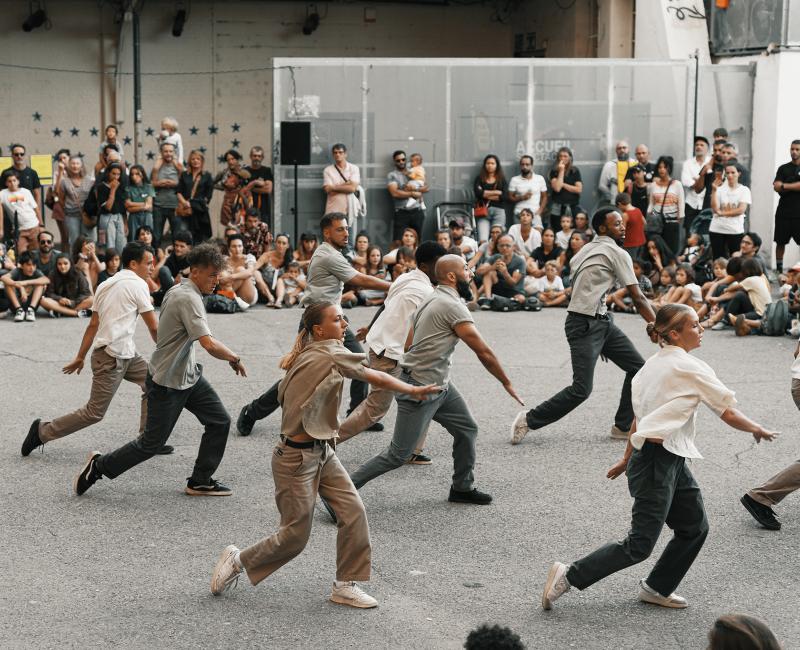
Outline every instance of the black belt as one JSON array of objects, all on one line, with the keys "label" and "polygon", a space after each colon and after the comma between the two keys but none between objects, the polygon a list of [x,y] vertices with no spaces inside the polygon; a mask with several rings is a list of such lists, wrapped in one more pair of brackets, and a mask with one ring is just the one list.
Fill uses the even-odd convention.
[{"label": "black belt", "polygon": [[567,312],[571,315],[579,316],[590,319],[599,320],[605,320],[607,321],[611,319],[608,313],[602,314],[596,313],[592,315],[585,314],[577,312]]},{"label": "black belt", "polygon": [[331,441],[325,440],[316,440],[305,442],[298,442],[294,441],[287,437],[282,434],[281,433],[280,438],[288,447],[299,449],[308,449],[312,448],[317,445],[323,445],[328,443]]}]

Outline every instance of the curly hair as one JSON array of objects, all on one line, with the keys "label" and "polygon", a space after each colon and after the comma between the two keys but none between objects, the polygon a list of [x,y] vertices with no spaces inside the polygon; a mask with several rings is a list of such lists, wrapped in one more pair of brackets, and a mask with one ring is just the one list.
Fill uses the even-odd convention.
[{"label": "curly hair", "polygon": [[491,626],[484,624],[469,633],[464,646],[465,650],[524,650],[525,647],[519,636],[507,627],[502,627],[496,624]]},{"label": "curly hair", "polygon": [[204,243],[194,247],[188,254],[187,259],[190,267],[202,267],[206,268],[211,267],[218,270],[225,266],[225,259],[217,247],[210,243]]}]

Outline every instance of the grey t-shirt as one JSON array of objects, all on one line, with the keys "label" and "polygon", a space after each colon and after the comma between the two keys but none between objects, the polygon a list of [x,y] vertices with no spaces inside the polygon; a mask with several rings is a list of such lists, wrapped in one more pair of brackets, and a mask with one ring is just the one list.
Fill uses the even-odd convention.
[{"label": "grey t-shirt", "polygon": [[326,301],[330,301],[336,304],[340,303],[344,284],[358,273],[350,264],[339,249],[327,242],[323,242],[313,253],[307,272],[307,286],[301,303],[306,306]]},{"label": "grey t-shirt", "polygon": [[597,314],[603,315],[608,311],[605,302],[606,293],[618,283],[622,287],[639,284],[634,272],[630,255],[610,237],[597,235],[593,241],[585,245],[570,261],[572,291],[568,311],[593,316]]},{"label": "grey t-shirt", "polygon": [[[393,183],[396,184],[398,189],[402,190],[408,182],[407,177],[402,172],[395,169],[390,172],[387,176],[387,186]],[[395,210],[404,209],[408,201],[408,198],[392,198]]]},{"label": "grey t-shirt", "polygon": [[211,333],[208,325],[201,292],[191,280],[185,279],[181,283],[168,290],[164,297],[159,318],[156,349],[151,357],[149,370],[154,382],[162,386],[179,390],[184,390],[193,386],[201,376],[201,367],[195,362],[194,341]]},{"label": "grey t-shirt", "polygon": [[[169,187],[157,188],[155,193],[154,206],[169,209],[173,209],[177,207],[178,203],[177,198],[176,187]],[[175,165],[171,163],[169,164],[165,163],[160,168],[157,175],[158,180],[168,180],[177,182],[179,179],[179,173]]]},{"label": "grey t-shirt", "polygon": [[[498,274],[498,283],[518,293],[524,293],[524,281],[526,273],[526,265],[525,261],[520,255],[514,254],[512,260],[507,265],[508,274],[513,276],[514,272],[519,271],[521,275],[517,283],[510,286],[503,277]],[[492,264],[497,260],[502,258],[502,254],[496,254],[491,256],[487,259],[487,263]]]},{"label": "grey t-shirt", "polygon": [[446,386],[450,378],[451,358],[459,339],[454,330],[455,325],[466,322],[473,323],[474,319],[456,291],[450,287],[438,286],[430,297],[421,304],[413,319],[413,339],[411,347],[405,354],[401,365],[410,375],[413,380],[423,385],[432,384]]}]

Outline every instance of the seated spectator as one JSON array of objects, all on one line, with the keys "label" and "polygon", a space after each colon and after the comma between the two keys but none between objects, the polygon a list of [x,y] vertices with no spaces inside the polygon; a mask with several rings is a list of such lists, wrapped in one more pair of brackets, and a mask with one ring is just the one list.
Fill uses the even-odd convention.
[{"label": "seated spectator", "polygon": [[465,235],[465,225],[462,217],[455,217],[448,222],[452,244],[460,249],[463,257],[469,262],[477,252],[478,246],[476,241],[471,237]]},{"label": "seated spectator", "polygon": [[277,293],[275,307],[278,310],[284,306],[291,307],[299,303],[303,296],[307,284],[305,275],[302,271],[298,262],[292,261],[287,265],[286,269],[278,279],[277,286]]},{"label": "seated spectator", "polygon": [[242,234],[230,235],[228,242],[228,256],[226,269],[219,276],[219,293],[234,299],[242,311],[246,310],[257,302],[258,296],[254,274],[256,263],[255,257],[244,253],[244,243]]},{"label": "seated spectator", "polygon": [[[436,235],[436,242],[444,248],[448,251],[453,245],[449,229],[439,229]],[[458,255],[463,255],[460,251]]]},{"label": "seated spectator", "polygon": [[523,304],[526,299],[524,286],[525,274],[525,261],[521,256],[514,253],[514,240],[510,235],[506,234],[500,236],[497,241],[497,248],[499,252],[487,258],[486,262],[479,267],[478,271],[482,278],[481,292],[484,296],[478,302],[482,309],[489,309],[492,298],[496,295],[511,299]]},{"label": "seated spectator", "polygon": [[391,268],[391,278],[393,280],[403,274],[415,269],[416,267],[415,251],[409,247],[401,246],[396,252],[396,261]]},{"label": "seated spectator", "polygon": [[[135,234],[135,240],[144,243],[152,248],[153,248],[153,232],[151,227],[145,225],[138,228]],[[159,267],[162,265],[166,255],[165,251],[160,247],[158,248],[154,248],[154,266]]]},{"label": "seated spectator", "polygon": [[105,266],[97,256],[95,242],[82,235],[77,237],[72,249],[72,265],[78,271],[84,273],[92,289],[97,286],[100,273],[104,270]]},{"label": "seated spectator", "polygon": [[527,294],[536,296],[544,307],[566,306],[569,299],[564,287],[562,280],[559,274],[560,269],[559,264],[555,261],[551,260],[545,263],[545,275],[537,278],[525,278],[525,290]]},{"label": "seated spectator", "polygon": [[572,215],[562,215],[560,222],[561,228],[556,234],[556,244],[563,250],[567,248],[570,237],[574,229],[574,221]]},{"label": "seated spectator", "polygon": [[[386,279],[387,272],[382,262],[382,256],[381,249],[377,246],[370,246],[367,252],[367,264],[359,271],[365,274],[382,279]],[[357,292],[359,302],[367,306],[376,306],[384,303],[386,295],[384,291],[372,289],[359,289]]]},{"label": "seated spectator", "polygon": [[679,263],[686,263],[693,265],[699,261],[705,251],[705,245],[702,236],[697,233],[691,233],[687,238],[685,247],[682,253],[678,257],[677,259]]},{"label": "seated spectator", "polygon": [[590,225],[589,217],[586,211],[581,206],[577,206],[573,216],[575,230],[582,233],[587,236],[589,241],[593,239],[595,234]]},{"label": "seated spectator", "polygon": [[277,288],[277,281],[281,273],[287,268],[289,263],[293,261],[293,253],[288,235],[280,234],[275,237],[273,246],[257,259],[255,267],[255,279],[257,288],[259,292],[267,302],[267,306],[276,307],[275,295]]},{"label": "seated spectator", "polygon": [[416,232],[413,228],[405,228],[402,233],[401,238],[401,246],[390,251],[383,257],[383,263],[388,266],[395,264],[398,251],[403,247],[410,249],[412,252],[412,256],[418,245],[418,236]]},{"label": "seated spectator", "polygon": [[519,224],[515,224],[510,227],[508,233],[513,238],[515,245],[515,252],[526,258],[530,257],[534,251],[540,246],[542,240],[540,231],[535,228],[533,211],[527,208],[523,208],[519,213]]},{"label": "seated spectator", "polygon": [[60,184],[56,190],[59,201],[63,205],[65,216],[65,222],[69,235],[69,247],[73,245],[76,238],[81,234],[89,236],[94,234],[95,228],[87,228],[82,219],[82,207],[94,185],[94,179],[86,170],[83,159],[76,155],[72,155],[68,163],[66,173],[62,178]]},{"label": "seated spectator", "polygon": [[632,205],[629,193],[622,192],[616,195],[616,201],[615,206],[622,216],[625,229],[624,249],[630,254],[632,259],[640,259],[643,253],[643,249],[646,243],[646,239],[644,230],[645,224],[645,220],[644,216],[640,210]]},{"label": "seated spectator", "polygon": [[[355,244],[352,254],[349,256],[351,264],[358,269],[364,268],[367,263],[367,252],[370,246],[370,240],[366,231],[361,231],[356,235]],[[405,237],[405,230],[403,234]]]},{"label": "seated spectator", "polygon": [[687,263],[682,263],[677,266],[674,275],[674,283],[661,298],[660,300],[653,303],[654,307],[672,303],[681,304],[685,304],[697,310],[703,305],[701,287],[694,282],[695,276],[694,271],[691,265]]},{"label": "seated spectator", "polygon": [[105,268],[100,274],[98,280],[98,286],[113,276],[119,271],[121,264],[120,254],[115,248],[107,248],[104,256]]},{"label": "seated spectator", "polygon": [[756,233],[751,231],[745,233],[740,242],[739,250],[733,253],[734,257],[740,256],[744,258],[759,256],[762,244],[762,238]]},{"label": "seated spectator", "polygon": [[136,164],[131,167],[129,175],[130,182],[125,191],[125,207],[128,217],[128,238],[130,242],[136,238],[140,227],[145,226],[150,227],[152,236],[153,220],[153,200],[155,196],[155,191],[143,166]]},{"label": "seated spectator", "polygon": [[42,230],[38,236],[38,251],[33,252],[37,268],[48,278],[55,269],[56,259],[62,252],[54,249],[54,236],[50,231]]},{"label": "seated spectator", "polygon": [[655,298],[650,302],[654,310],[667,303],[666,297],[676,285],[676,266],[665,266],[658,273],[658,283],[653,283]]},{"label": "seated spectator", "polygon": [[244,251],[246,255],[253,255],[256,260],[263,255],[270,247],[272,243],[272,234],[268,225],[261,220],[261,214],[257,208],[249,208],[246,212],[244,228],[241,233],[244,246]]},{"label": "seated spectator", "polygon": [[19,266],[8,273],[0,276],[8,300],[14,312],[14,322],[30,321],[35,321],[35,312],[39,305],[49,280],[36,266],[32,253],[24,250],[18,257]]},{"label": "seated spectator", "polygon": [[[627,287],[617,287],[614,291],[610,292],[606,300],[607,305],[616,311],[631,313],[637,313],[636,308],[631,299]],[[635,276],[637,278],[640,289],[645,297],[651,301],[654,297],[654,293],[653,286],[648,276],[649,269],[647,263],[635,258],[632,262]]]},{"label": "seated spectator", "polygon": [[[702,326],[714,330],[722,329],[725,323],[735,326],[737,335],[748,334],[752,328],[759,327],[761,318],[767,306],[772,300],[768,281],[763,273],[763,268],[758,258],[750,258],[743,261],[735,282],[729,285],[719,300],[728,302],[726,307],[712,315]],[[741,314],[742,318],[737,319]]]},{"label": "seated spectator", "polygon": [[765,623],[754,617],[742,614],[732,614],[718,617],[708,634],[708,650],[781,650],[781,644]]},{"label": "seated spectator", "polygon": [[164,293],[175,284],[179,284],[182,277],[188,277],[189,271],[188,254],[191,250],[193,246],[193,239],[190,231],[180,231],[174,234],[171,250],[164,260],[162,264],[155,269],[161,288]]},{"label": "seated spectator", "polygon": [[28,249],[35,250],[38,244],[37,238],[41,224],[38,211],[38,205],[32,193],[20,185],[20,176],[18,171],[11,169],[4,172],[2,177],[4,189],[0,190],[0,204],[11,225],[15,232],[9,233],[4,233],[2,224],[3,220],[0,220],[0,241],[16,236],[15,246],[18,254],[27,251]]},{"label": "seated spectator", "polygon": [[488,240],[480,244],[476,255],[469,261],[468,266],[471,268],[476,268],[480,266],[483,261],[494,255],[499,253],[496,246],[497,240],[504,232],[504,227],[500,225],[495,224],[490,227]]},{"label": "seated spectator", "polygon": [[93,303],[93,295],[85,275],[76,270],[71,263],[68,255],[60,254],[56,262],[56,269],[51,275],[46,294],[41,300],[41,307],[51,313],[53,317],[65,316],[76,317],[87,317],[92,316],[90,310]]},{"label": "seated spectator", "polygon": [[[723,298],[728,287],[737,281],[737,277],[741,270],[742,261],[741,257],[729,259],[725,265],[725,269],[718,279],[714,279],[704,295],[705,303],[698,312],[698,317],[702,319],[708,315],[724,309],[727,305],[729,298]],[[721,260],[725,258],[717,258]]]},{"label": "seated spectator", "polygon": [[561,274],[563,284],[568,290],[571,286],[571,273],[570,264],[573,257],[584,245],[590,241],[589,237],[580,231],[575,230],[570,237],[569,246],[562,253],[559,259],[559,263],[562,269]]},{"label": "seated spectator", "polygon": [[669,248],[663,238],[655,234],[648,237],[642,259],[651,265],[651,271],[650,278],[654,287],[660,286],[660,275],[662,270],[666,267],[676,266],[677,261],[676,256]]},{"label": "seated spectator", "polygon": [[555,232],[550,228],[545,228],[542,233],[542,244],[532,252],[531,256],[526,262],[527,275],[537,278],[545,276],[544,266],[547,261],[558,261],[563,251],[555,242]]},{"label": "seated spectator", "polygon": [[306,232],[301,234],[299,242],[293,256],[295,261],[300,265],[301,271],[305,272],[307,269],[314,252],[318,245],[318,239],[316,234],[312,232]]},{"label": "seated spectator", "polygon": [[786,271],[786,284],[782,288],[788,304],[790,314],[796,319],[800,314],[800,263],[797,263]]},{"label": "seated spectator", "polygon": [[234,235],[242,234],[240,230],[237,226],[231,225],[227,225],[223,230],[222,240],[218,239],[216,242],[219,246],[221,251],[224,256],[228,256],[228,250],[227,245],[228,239]]}]

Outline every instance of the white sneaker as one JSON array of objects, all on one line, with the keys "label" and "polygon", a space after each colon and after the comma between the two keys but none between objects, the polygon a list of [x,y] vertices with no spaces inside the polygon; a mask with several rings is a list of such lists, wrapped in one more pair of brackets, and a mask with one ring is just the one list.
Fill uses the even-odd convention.
[{"label": "white sneaker", "polygon": [[241,311],[245,311],[249,309],[250,305],[250,304],[245,301],[245,300],[238,296],[235,296],[235,301]]},{"label": "white sneaker", "polygon": [[236,563],[235,560],[240,550],[234,545],[229,545],[223,551],[216,564],[211,578],[210,591],[215,596],[220,596],[233,584],[237,582],[242,570]]},{"label": "white sneaker", "polygon": [[612,425],[610,436],[612,439],[619,440],[628,440],[629,435],[630,431],[625,431],[621,429],[615,425]]},{"label": "white sneaker", "polygon": [[527,411],[522,410],[518,413],[513,422],[511,428],[511,445],[518,445],[523,440],[530,430],[526,420]]},{"label": "white sneaker", "polygon": [[18,308],[15,312],[14,318],[14,322],[23,322],[25,319],[25,312],[22,308]]},{"label": "white sneaker", "polygon": [[378,606],[377,600],[367,594],[352,581],[345,582],[340,584],[334,581],[330,601],[336,603],[350,606],[356,608],[373,608]]},{"label": "white sneaker", "polygon": [[544,589],[542,597],[542,608],[545,610],[550,610],[554,601],[561,597],[565,593],[570,590],[570,585],[566,577],[568,566],[560,562],[555,562],[550,569]]},{"label": "white sneaker", "polygon": [[662,607],[680,609],[685,608],[689,605],[686,599],[674,593],[666,597],[660,594],[647,585],[646,581],[641,579],[640,584],[639,600],[648,603],[658,605]]},{"label": "white sneaker", "polygon": [[30,322],[35,322],[36,318],[35,311],[32,307],[29,307],[26,312],[25,319]]}]

